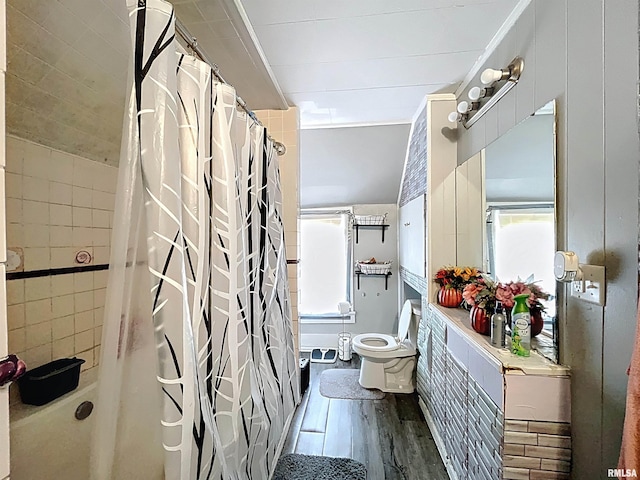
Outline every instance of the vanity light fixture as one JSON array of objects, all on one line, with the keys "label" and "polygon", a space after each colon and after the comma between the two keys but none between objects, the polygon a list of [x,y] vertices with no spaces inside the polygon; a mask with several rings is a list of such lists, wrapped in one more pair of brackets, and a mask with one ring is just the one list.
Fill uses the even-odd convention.
[{"label": "vanity light fixture", "polygon": [[494,94],[495,88],[493,87],[489,87],[481,88],[476,86],[470,89],[468,93],[468,98],[473,101],[478,101],[482,98],[486,98],[490,97]]},{"label": "vanity light fixture", "polygon": [[[465,101],[459,103],[457,109],[460,115],[453,116],[457,112],[452,112],[448,117],[450,122],[460,122],[464,127],[468,129],[477,121],[510,90],[517,84],[524,68],[524,60],[517,55],[506,68],[497,70],[490,68],[483,70],[480,79],[485,88],[474,87],[469,90],[468,96],[471,101],[471,107],[469,107],[469,103]],[[485,104],[481,104],[484,98],[488,99]],[[461,106],[465,106],[464,111],[461,111]],[[498,86],[501,82],[505,82],[499,88]]]},{"label": "vanity light fixture", "polygon": [[452,123],[460,122],[464,122],[468,119],[470,114],[475,111],[480,107],[480,103],[477,101],[473,101],[470,103],[466,101],[462,101],[457,104],[456,111],[452,112],[448,116],[448,120]]}]

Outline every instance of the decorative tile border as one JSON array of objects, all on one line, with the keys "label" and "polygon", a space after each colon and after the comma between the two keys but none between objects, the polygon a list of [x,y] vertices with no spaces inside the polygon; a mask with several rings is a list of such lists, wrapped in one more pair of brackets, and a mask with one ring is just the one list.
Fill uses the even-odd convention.
[{"label": "decorative tile border", "polygon": [[427,122],[426,105],[414,122],[412,133],[409,144],[409,151],[404,176],[402,183],[402,191],[400,197],[399,206],[403,206],[412,200],[425,193],[427,189]]},{"label": "decorative tile border", "polygon": [[543,422],[516,420],[506,419],[505,426],[503,452],[503,479],[508,480],[569,480],[571,467],[571,431],[569,423]]},{"label": "decorative tile border", "polygon": [[405,268],[401,266],[399,274],[401,279],[423,296],[426,296],[427,292],[427,283],[426,278],[420,276],[412,273]]}]

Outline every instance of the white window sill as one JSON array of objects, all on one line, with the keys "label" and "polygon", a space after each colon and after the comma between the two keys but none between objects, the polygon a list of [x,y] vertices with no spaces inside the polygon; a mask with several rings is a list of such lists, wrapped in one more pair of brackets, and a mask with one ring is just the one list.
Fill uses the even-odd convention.
[{"label": "white window sill", "polygon": [[351,312],[343,317],[340,313],[320,314],[315,315],[309,314],[299,314],[299,323],[304,324],[342,324],[343,322],[346,324],[355,324],[355,312]]}]

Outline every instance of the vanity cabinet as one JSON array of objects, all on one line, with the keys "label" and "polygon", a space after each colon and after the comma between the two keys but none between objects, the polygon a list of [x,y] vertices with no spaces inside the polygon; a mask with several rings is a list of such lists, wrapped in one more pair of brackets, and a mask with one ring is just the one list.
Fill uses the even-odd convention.
[{"label": "vanity cabinet", "polygon": [[447,118],[450,112],[456,109],[456,97],[452,94],[434,94],[426,96],[415,115],[412,124],[399,199],[399,262],[401,279],[414,290],[429,299],[435,299],[437,286],[431,279],[442,265],[456,265],[456,240],[455,169],[457,165],[456,144],[450,137],[450,123]]},{"label": "vanity cabinet", "polygon": [[534,352],[529,359],[514,357],[507,351],[493,348],[484,337],[473,331],[468,324],[468,312],[458,309],[448,309],[433,304],[423,305],[423,316],[419,327],[418,346],[417,388],[420,405],[426,417],[439,450],[451,478],[482,480],[511,479],[568,479],[571,459],[569,373],[566,367],[553,364]]}]

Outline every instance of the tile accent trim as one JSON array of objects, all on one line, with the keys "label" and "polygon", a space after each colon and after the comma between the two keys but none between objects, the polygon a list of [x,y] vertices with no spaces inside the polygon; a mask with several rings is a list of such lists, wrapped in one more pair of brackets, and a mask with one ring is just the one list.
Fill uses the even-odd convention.
[{"label": "tile accent trim", "polygon": [[97,265],[93,265],[59,268],[17,272],[9,272],[5,275],[7,280],[13,280],[35,278],[49,276],[61,275],[77,273],[90,272],[108,270],[110,264],[101,264]]},{"label": "tile accent trim", "polygon": [[425,104],[424,108],[419,114],[413,124],[408,150],[409,149],[406,163],[399,204],[400,207],[405,205],[417,197],[426,193],[427,189],[427,108]]},{"label": "tile accent trim", "polygon": [[504,453],[504,479],[517,479],[521,478],[545,480],[568,480],[571,467],[571,433],[570,424],[566,423],[527,421],[509,419],[505,420]]},{"label": "tile accent trim", "polygon": [[403,281],[413,288],[424,297],[427,295],[427,282],[425,278],[410,272],[404,267],[400,266],[400,272],[399,270],[400,277]]}]

